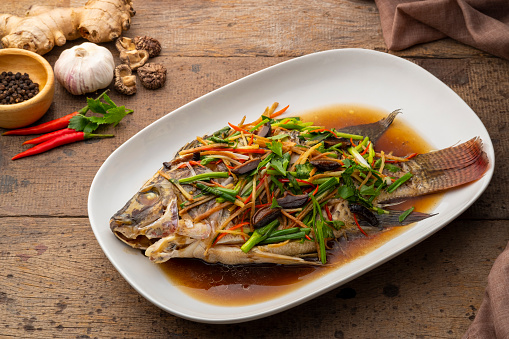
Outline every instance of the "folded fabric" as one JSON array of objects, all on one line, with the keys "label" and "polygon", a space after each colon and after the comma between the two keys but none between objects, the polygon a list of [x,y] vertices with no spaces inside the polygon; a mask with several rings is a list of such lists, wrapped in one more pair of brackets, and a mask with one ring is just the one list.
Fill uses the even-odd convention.
[{"label": "folded fabric", "polygon": [[483,300],[474,320],[463,337],[463,339],[509,338],[509,243],[505,250],[496,260],[492,268],[488,277],[488,283]]},{"label": "folded fabric", "polygon": [[434,41],[445,37],[449,37],[466,44],[500,57],[509,59],[509,0],[374,0],[379,10],[383,34],[387,47],[391,50],[401,50],[417,44]]}]

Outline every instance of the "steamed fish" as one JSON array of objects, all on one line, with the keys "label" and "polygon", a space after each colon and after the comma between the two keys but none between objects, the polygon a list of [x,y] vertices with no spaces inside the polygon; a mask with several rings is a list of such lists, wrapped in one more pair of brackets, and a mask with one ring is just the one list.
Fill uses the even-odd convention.
[{"label": "steamed fish", "polygon": [[404,157],[396,157],[387,150],[376,150],[375,143],[391,124],[400,111],[395,111],[378,122],[339,129],[328,129],[301,121],[298,117],[276,118],[287,109],[275,113],[273,104],[256,122],[228,126],[208,136],[200,137],[181,148],[173,160],[166,162],[110,220],[110,228],[119,239],[128,245],[142,250],[153,262],[161,263],[174,258],[198,258],[210,263],[237,264],[269,263],[282,264],[326,264],[328,242],[344,238],[348,240],[378,232],[388,227],[407,225],[433,216],[410,209],[402,211],[386,208],[405,199],[448,189],[474,181],[482,177],[489,165],[480,138],[476,137],[466,142],[443,150]]}]

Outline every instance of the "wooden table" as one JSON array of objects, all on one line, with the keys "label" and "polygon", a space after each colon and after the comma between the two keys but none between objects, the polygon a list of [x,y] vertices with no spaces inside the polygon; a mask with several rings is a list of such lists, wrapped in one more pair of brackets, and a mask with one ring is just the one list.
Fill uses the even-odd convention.
[{"label": "wooden table", "polygon": [[[441,231],[398,257],[349,283],[295,308],[260,320],[234,325],[215,325],[196,323],[173,316],[157,308],[140,296],[119,274],[104,255],[90,228],[87,212],[88,191],[95,174],[108,155],[142,128],[180,106],[211,91],[254,72],[292,58],[323,50],[352,47],[388,52],[383,42],[377,8],[373,1],[361,0],[312,1],[224,0],[209,1],[197,0],[136,0],[136,15],[126,36],[148,35],[161,40],[163,51],[155,60],[168,68],[168,82],[164,88],[152,92],[141,87],[134,97],[126,97],[112,91],[111,96],[117,102],[136,111],[115,128],[115,138],[97,142],[89,141],[66,146],[36,157],[13,162],[9,159],[21,150],[25,137],[0,137],[0,264],[0,337],[153,338],[291,337],[296,338],[460,338],[472,321],[480,305],[490,268],[509,240],[508,186],[509,140],[508,136],[509,62],[447,39],[415,47],[395,54],[422,66],[448,85],[478,114],[492,137],[497,159],[495,181],[472,207]],[[54,103],[40,122],[54,119],[84,106],[84,97],[71,96],[57,83]],[[21,15],[34,2],[29,0],[3,1],[0,11]],[[44,57],[53,65],[63,50],[84,41],[79,40],[53,50]],[[52,1],[45,2],[62,5],[81,6],[85,1]],[[106,45],[117,56],[112,42]]]}]

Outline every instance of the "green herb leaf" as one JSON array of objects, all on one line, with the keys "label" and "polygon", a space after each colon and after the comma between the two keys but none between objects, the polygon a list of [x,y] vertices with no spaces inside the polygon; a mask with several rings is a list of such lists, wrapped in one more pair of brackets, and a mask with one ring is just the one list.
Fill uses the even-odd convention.
[{"label": "green herb leaf", "polygon": [[401,168],[397,166],[393,165],[389,163],[385,163],[384,168],[385,169],[386,169],[391,172],[395,173],[401,171]]},{"label": "green herb leaf", "polygon": [[412,207],[408,209],[401,214],[398,218],[400,223],[401,223],[414,211],[415,207]]},{"label": "green herb leaf", "polygon": [[281,157],[283,156],[282,149],[282,144],[280,141],[276,140],[271,143],[267,143],[267,148],[271,150],[277,155]]},{"label": "green herb leaf", "polygon": [[369,186],[367,185],[362,186],[360,190],[360,194],[365,195],[375,195],[377,194],[374,187],[374,184]]},{"label": "green herb leaf", "polygon": [[273,197],[271,205],[271,208],[281,208],[281,206],[279,206],[275,197]]},{"label": "green herb leaf", "polygon": [[338,190],[338,191],[337,195],[342,198],[346,200],[351,197],[354,196],[355,192],[355,191],[352,187],[344,186],[340,186]]}]

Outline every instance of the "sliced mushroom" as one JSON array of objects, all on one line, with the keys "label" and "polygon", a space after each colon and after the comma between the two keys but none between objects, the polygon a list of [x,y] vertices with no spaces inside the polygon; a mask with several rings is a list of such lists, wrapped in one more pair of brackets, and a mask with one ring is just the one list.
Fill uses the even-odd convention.
[{"label": "sliced mushroom", "polygon": [[236,168],[231,169],[231,172],[238,175],[245,174],[257,168],[261,160],[260,158],[256,158],[258,159],[254,159],[247,161],[244,163],[235,167]]},{"label": "sliced mushroom", "polygon": [[149,54],[150,57],[154,57],[160,54],[161,50],[161,45],[159,41],[153,38],[146,36],[138,36],[133,39],[133,42],[138,50],[146,50]]},{"label": "sliced mushroom", "polygon": [[320,159],[310,161],[311,164],[319,169],[327,171],[333,170],[337,169],[341,167],[341,164],[338,162],[324,158]]},{"label": "sliced mushroom", "polygon": [[298,195],[294,195],[287,191],[282,198],[276,199],[278,205],[283,208],[288,209],[293,208],[297,208],[301,207],[306,204],[309,198],[307,194]]},{"label": "sliced mushroom", "polygon": [[125,50],[121,51],[119,56],[122,63],[129,65],[129,66],[132,70],[136,70],[137,69],[145,64],[149,57],[149,55],[147,51],[143,50]]},{"label": "sliced mushroom", "polygon": [[260,228],[267,225],[271,222],[278,218],[281,214],[281,209],[279,208],[272,208],[268,206],[258,210],[253,216],[251,222],[252,225],[255,229]]},{"label": "sliced mushroom", "polygon": [[270,122],[266,122],[268,123],[264,124],[258,132],[257,135],[261,137],[269,137],[271,133],[271,126]]},{"label": "sliced mushroom", "polygon": [[166,68],[160,64],[152,63],[148,63],[142,67],[138,68],[137,73],[140,78],[142,85],[149,89],[157,89],[161,87],[165,84],[166,78]]},{"label": "sliced mushroom", "polygon": [[326,147],[331,147],[336,145],[339,143],[341,143],[342,144],[340,148],[343,149],[345,149],[351,146],[352,146],[350,140],[349,140],[345,138],[327,137],[329,138],[324,139],[324,143]]},{"label": "sliced mushroom", "polygon": [[137,92],[136,85],[136,76],[131,74],[132,72],[129,66],[124,64],[121,64],[116,67],[114,72],[115,74],[115,79],[114,88],[119,92],[126,95],[133,95]]}]

